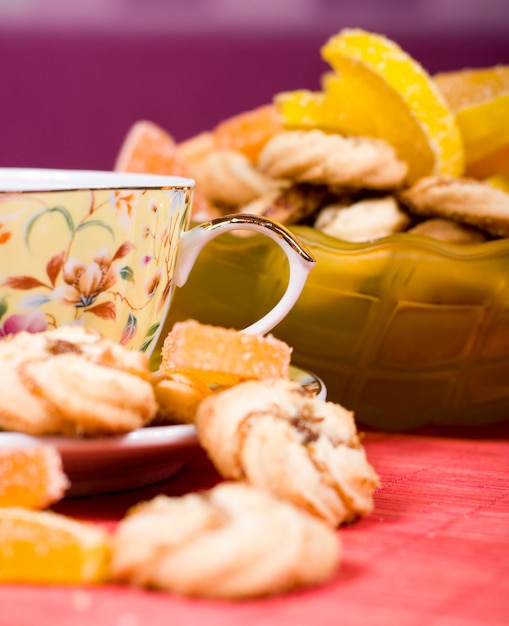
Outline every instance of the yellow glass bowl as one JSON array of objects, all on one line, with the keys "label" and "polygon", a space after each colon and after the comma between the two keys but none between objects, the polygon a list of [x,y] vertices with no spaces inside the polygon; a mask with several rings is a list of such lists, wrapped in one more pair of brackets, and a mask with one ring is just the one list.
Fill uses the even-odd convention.
[{"label": "yellow glass bowl", "polygon": [[[376,428],[395,430],[406,430],[426,425],[486,425],[509,420],[509,239],[467,246],[448,244],[417,235],[399,234],[372,243],[354,244],[343,242],[308,227],[290,228],[318,260],[301,296],[288,316],[274,329],[273,334],[293,346],[293,363],[320,376],[328,388],[328,398],[354,411],[358,422]],[[202,253],[185,287],[176,292],[171,313],[172,321],[193,316],[204,322],[240,328],[269,308],[282,293],[287,277],[286,261],[275,245],[258,236],[248,238],[226,235],[209,244]]]}]

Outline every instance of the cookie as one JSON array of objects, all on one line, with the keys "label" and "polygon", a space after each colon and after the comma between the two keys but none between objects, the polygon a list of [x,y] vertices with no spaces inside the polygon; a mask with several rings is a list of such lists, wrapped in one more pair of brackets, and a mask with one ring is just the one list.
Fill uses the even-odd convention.
[{"label": "cookie", "polygon": [[35,435],[93,436],[125,433],[145,425],[155,416],[157,408],[146,356],[139,351],[130,351],[103,337],[95,331],[78,326],[67,326],[35,334],[24,332],[3,338],[0,342],[0,428]]},{"label": "cookie", "polygon": [[411,221],[407,213],[401,210],[393,195],[388,197],[361,200],[346,207],[342,205],[331,205],[322,209],[315,220],[315,228],[327,234],[346,241],[355,242],[361,242],[372,241],[405,230]]},{"label": "cookie", "polygon": [[285,189],[276,190],[264,195],[241,207],[241,212],[253,215],[258,215],[286,225],[291,225],[302,221],[314,214],[332,197],[326,186],[303,184],[295,184]]},{"label": "cookie", "polygon": [[487,241],[488,237],[481,231],[473,227],[445,218],[431,218],[421,222],[408,230],[409,233],[427,236],[433,239],[450,243],[461,244],[481,243]]},{"label": "cookie", "polygon": [[378,484],[377,475],[367,460],[357,432],[352,414],[337,404],[310,397],[298,383],[281,379],[259,381],[248,381],[206,397],[199,406],[195,418],[198,438],[218,471],[226,479],[244,480],[295,504],[335,526],[372,511],[374,491]]},{"label": "cookie", "polygon": [[488,184],[478,180],[466,178],[458,178],[443,176],[422,178],[415,185],[399,194],[400,199],[408,208],[412,212],[420,216],[431,217],[441,217],[465,223],[481,229],[497,237],[509,237],[509,194]]},{"label": "cookie", "polygon": [[275,189],[277,185],[254,167],[246,156],[233,150],[224,149],[213,151],[192,166],[192,174],[195,179],[200,190],[210,202],[222,206],[229,206],[236,207],[247,203],[257,197]]},{"label": "cookie", "polygon": [[288,131],[282,132],[269,139],[259,156],[257,167],[264,175],[278,179],[289,179],[293,181],[338,186],[385,189],[398,187],[404,182],[408,169],[407,164],[398,158],[393,147],[383,140],[361,137],[346,137],[336,134],[328,134],[320,130],[310,130]]},{"label": "cookie", "polygon": [[183,595],[228,599],[236,599],[271,595],[325,582],[336,572],[340,557],[339,537],[329,526],[303,511],[247,484],[225,482],[206,492],[189,494],[179,497],[158,496],[154,500],[137,506],[120,522],[113,535],[111,571],[114,579],[140,586],[160,589]]}]

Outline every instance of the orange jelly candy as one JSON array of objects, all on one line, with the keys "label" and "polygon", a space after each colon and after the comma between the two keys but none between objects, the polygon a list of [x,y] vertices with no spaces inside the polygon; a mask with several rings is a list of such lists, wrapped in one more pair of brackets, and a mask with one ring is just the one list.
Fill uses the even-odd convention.
[{"label": "orange jelly candy", "polygon": [[271,103],[243,113],[238,114],[219,123],[213,130],[216,146],[221,149],[227,149],[236,150],[242,153],[253,162],[255,162],[262,148],[271,137],[283,129],[283,121],[275,105]]},{"label": "orange jelly candy", "polygon": [[123,142],[114,166],[115,171],[146,173],[167,175],[176,173],[177,152],[176,143],[171,135],[155,123],[144,120],[139,120],[129,130]]},{"label": "orange jelly candy", "polygon": [[2,433],[0,441],[0,507],[20,506],[29,509],[41,509],[46,507],[62,498],[69,483],[63,470],[60,455],[56,449],[33,438],[26,435],[15,433]]},{"label": "orange jelly candy", "polygon": [[176,371],[186,372],[210,384],[228,385],[235,384],[241,380],[271,378],[289,378],[291,349],[286,343],[271,336],[251,335],[235,330],[200,323],[192,319],[175,323],[165,340],[162,350],[162,359],[160,370],[162,374],[169,374]]},{"label": "orange jelly candy", "polygon": [[8,583],[58,584],[98,583],[108,578],[110,550],[108,533],[101,527],[70,518],[50,511],[32,511],[19,507],[0,508],[0,582]]}]

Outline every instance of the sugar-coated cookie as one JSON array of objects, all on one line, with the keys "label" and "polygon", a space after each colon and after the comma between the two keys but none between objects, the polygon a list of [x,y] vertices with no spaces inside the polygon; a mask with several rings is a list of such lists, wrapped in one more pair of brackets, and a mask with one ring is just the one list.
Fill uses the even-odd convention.
[{"label": "sugar-coated cookie", "polygon": [[340,560],[340,543],[336,532],[323,522],[289,503],[279,500],[267,492],[243,483],[225,482],[206,492],[189,494],[179,497],[160,496],[149,502],[137,506],[121,521],[113,535],[111,571],[114,579],[140,586],[157,588],[184,595],[231,599],[271,595],[325,582],[335,573]]},{"label": "sugar-coated cookie", "polygon": [[278,497],[286,499],[316,515],[334,526],[372,511],[373,505],[373,493],[378,484],[377,475],[367,460],[364,449],[360,442],[352,414],[337,404],[310,397],[297,382],[280,379],[245,382],[210,396],[199,405],[195,420],[199,440],[217,469],[224,478],[242,480],[271,492]]}]

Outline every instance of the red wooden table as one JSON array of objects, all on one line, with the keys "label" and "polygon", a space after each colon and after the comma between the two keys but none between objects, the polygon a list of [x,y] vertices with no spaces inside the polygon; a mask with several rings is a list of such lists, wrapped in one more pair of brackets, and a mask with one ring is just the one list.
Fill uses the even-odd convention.
[{"label": "red wooden table", "polygon": [[[182,598],[163,593],[112,585],[90,588],[0,586],[0,625],[19,626],[49,624],[53,626],[172,626],[202,624],[209,626],[293,625],[394,626],[507,626],[509,622],[509,429],[508,425],[479,432],[401,434],[367,433],[365,441],[368,457],[382,478],[372,515],[339,530],[344,552],[342,564],[333,580],[321,587],[263,600],[228,602]],[[121,494],[63,501],[53,508],[57,511],[113,527],[129,506],[160,493],[175,495],[212,486],[220,479],[204,454],[199,452],[178,475],[165,483]]]}]

